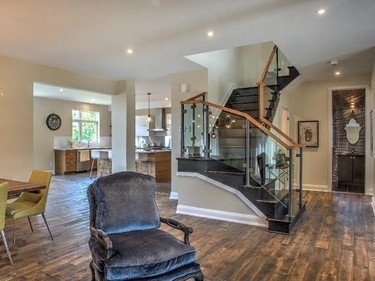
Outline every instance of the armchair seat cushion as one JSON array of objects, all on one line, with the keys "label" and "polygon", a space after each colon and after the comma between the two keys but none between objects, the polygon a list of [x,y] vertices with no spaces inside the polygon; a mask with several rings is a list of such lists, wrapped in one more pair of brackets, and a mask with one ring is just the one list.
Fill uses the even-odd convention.
[{"label": "armchair seat cushion", "polygon": [[196,260],[196,249],[185,244],[170,234],[160,229],[151,229],[149,230],[135,231],[124,233],[112,234],[107,237],[112,241],[113,251],[113,256],[106,260],[104,256],[105,251],[100,244],[96,242],[95,238],[91,237],[89,243],[90,248],[94,262],[100,271],[104,272],[107,280],[131,280],[139,278],[143,278],[156,277],[171,271],[188,265],[195,264]]},{"label": "armchair seat cushion", "polygon": [[16,219],[18,218],[16,214],[17,213],[25,211],[29,211],[28,210],[36,205],[36,203],[29,201],[15,201],[15,202],[8,204],[7,203],[6,212],[7,216],[11,216],[15,218]]}]

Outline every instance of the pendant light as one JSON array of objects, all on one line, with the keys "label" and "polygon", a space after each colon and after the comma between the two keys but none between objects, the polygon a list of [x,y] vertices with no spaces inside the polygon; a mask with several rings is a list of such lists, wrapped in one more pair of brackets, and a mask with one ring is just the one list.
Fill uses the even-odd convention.
[{"label": "pendant light", "polygon": [[148,115],[147,120],[150,124],[151,121],[150,108],[150,97],[151,93],[147,93],[148,97]]}]

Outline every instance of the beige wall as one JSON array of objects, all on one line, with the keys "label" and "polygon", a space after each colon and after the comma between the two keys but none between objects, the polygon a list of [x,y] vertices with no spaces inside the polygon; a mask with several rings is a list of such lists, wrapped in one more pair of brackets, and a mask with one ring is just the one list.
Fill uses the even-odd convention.
[{"label": "beige wall", "polygon": [[6,57],[0,56],[0,87],[5,95],[0,100],[0,153],[1,157],[0,162],[0,177],[10,178],[23,180],[28,179],[34,164],[33,143],[33,83],[38,82],[65,87],[81,89],[108,94],[116,94],[116,82],[91,75],[81,74],[46,66],[22,61]]},{"label": "beige wall", "polygon": [[[57,100],[44,98],[34,97],[33,125],[34,145],[34,169],[49,170],[54,171],[54,136],[72,136],[72,109],[79,109],[89,111],[96,111],[100,112],[100,136],[110,136],[111,114],[108,106],[100,105],[88,104]],[[53,131],[49,130],[46,124],[46,118],[50,113],[55,113],[59,115],[62,121],[60,129]]]},{"label": "beige wall", "polygon": [[192,177],[187,177],[181,176],[178,177],[179,193],[179,200],[178,204],[193,207],[202,208],[235,213],[252,215],[256,215],[245,203],[234,194],[218,187],[198,178]]},{"label": "beige wall", "polygon": [[[196,95],[207,91],[207,79],[208,79],[206,70],[200,70],[198,71],[194,71],[175,74],[171,76],[172,94],[172,105],[171,112],[173,117],[172,124],[172,165],[171,190],[172,192],[171,197],[174,197],[178,192],[177,178],[176,174],[177,170],[177,162],[176,158],[180,156],[180,152],[181,148],[180,143],[181,109],[180,101],[186,100]],[[181,93],[181,84],[189,84],[189,93]]]},{"label": "beige wall", "polygon": [[[329,81],[309,82],[304,83],[289,93],[287,88],[281,95],[281,104],[290,111],[290,132],[297,141],[297,127],[298,121],[307,120],[319,120],[319,148],[305,148],[303,153],[304,157],[304,166],[303,183],[305,188],[319,190],[331,191],[329,168],[331,167],[330,158],[331,144],[329,123],[331,119],[329,105],[329,93],[332,88],[360,86],[368,86],[370,82],[370,76],[363,76],[359,77],[351,77],[350,79],[340,78],[336,80]],[[370,126],[368,121],[366,126]],[[366,135],[367,140],[370,135]]]}]

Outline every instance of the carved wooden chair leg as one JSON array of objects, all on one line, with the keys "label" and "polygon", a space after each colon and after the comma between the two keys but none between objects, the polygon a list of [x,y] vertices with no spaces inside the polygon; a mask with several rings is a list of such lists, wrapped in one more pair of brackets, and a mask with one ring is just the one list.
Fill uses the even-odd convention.
[{"label": "carved wooden chair leg", "polygon": [[94,267],[93,262],[92,260],[90,263],[91,278],[92,281],[95,281],[95,273],[94,269],[93,265]]}]

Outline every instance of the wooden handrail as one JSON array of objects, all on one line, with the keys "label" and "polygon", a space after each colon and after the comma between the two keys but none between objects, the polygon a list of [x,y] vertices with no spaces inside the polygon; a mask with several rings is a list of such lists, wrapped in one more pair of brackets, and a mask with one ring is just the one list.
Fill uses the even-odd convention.
[{"label": "wooden handrail", "polygon": [[296,148],[295,147],[289,145],[270,131],[256,120],[248,114],[241,111],[236,110],[218,105],[213,103],[201,100],[185,100],[187,101],[182,101],[179,103],[184,104],[197,104],[197,103],[206,105],[215,108],[219,109],[226,112],[241,116],[248,120],[250,122],[267,135],[273,139],[287,150],[292,149]]},{"label": "wooden handrail", "polygon": [[275,55],[277,48],[277,47],[275,44],[274,46],[269,57],[266,65],[263,71],[262,75],[260,79],[260,82],[264,82],[264,80],[266,76],[274,55]]},{"label": "wooden handrail", "polygon": [[277,46],[275,44],[274,46],[269,57],[267,62],[266,67],[265,67],[260,80],[258,83],[259,91],[259,112],[260,120],[266,124],[273,129],[289,142],[292,143],[294,148],[304,147],[304,145],[303,144],[299,144],[287,135],[274,125],[265,118],[264,117],[264,81],[274,56],[277,50]]},{"label": "wooden handrail", "polygon": [[266,119],[264,117],[264,81],[268,70],[272,62],[274,56],[277,50],[277,46],[274,45],[262,74],[261,78],[258,84],[259,90],[259,112],[260,120],[274,130],[290,143],[293,145],[289,145],[265,127],[255,119],[248,114],[241,111],[236,110],[218,105],[207,101],[197,100],[208,93],[204,92],[179,103],[183,104],[190,104],[199,103],[207,105],[221,110],[227,112],[241,116],[248,120],[259,129],[267,135],[272,138],[282,146],[286,149],[296,149],[305,146],[295,141]]},{"label": "wooden handrail", "polygon": [[[277,127],[270,122],[270,121],[265,118],[264,117],[264,111],[262,110],[259,110],[259,112],[260,120],[266,124],[273,129],[284,138],[294,146],[292,147],[304,147],[304,145],[300,144],[291,138]],[[262,101],[263,103],[264,91],[264,85],[262,81],[259,84],[259,98],[260,96],[259,103],[261,104],[265,104],[260,102]],[[265,106],[261,106],[260,109],[262,108],[263,109],[264,107]]]}]

